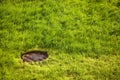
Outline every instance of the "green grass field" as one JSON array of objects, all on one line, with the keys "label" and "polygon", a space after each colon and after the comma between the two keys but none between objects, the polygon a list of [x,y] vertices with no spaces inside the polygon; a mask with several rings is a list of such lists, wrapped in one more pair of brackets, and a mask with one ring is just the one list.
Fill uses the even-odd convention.
[{"label": "green grass field", "polygon": [[[120,80],[120,0],[0,0],[0,80]],[[31,50],[43,50],[48,51],[49,57],[47,60],[42,61],[39,63],[33,63],[32,65],[28,63],[23,63],[20,56],[24,52]]]}]

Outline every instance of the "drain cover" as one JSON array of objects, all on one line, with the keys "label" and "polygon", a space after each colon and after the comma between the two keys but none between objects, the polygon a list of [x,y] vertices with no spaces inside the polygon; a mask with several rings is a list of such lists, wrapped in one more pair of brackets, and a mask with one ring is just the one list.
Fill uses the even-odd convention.
[{"label": "drain cover", "polygon": [[28,51],[30,52],[26,52],[22,54],[21,53],[21,58],[23,61],[24,62],[34,62],[41,61],[47,58],[48,58],[48,53],[45,51]]}]

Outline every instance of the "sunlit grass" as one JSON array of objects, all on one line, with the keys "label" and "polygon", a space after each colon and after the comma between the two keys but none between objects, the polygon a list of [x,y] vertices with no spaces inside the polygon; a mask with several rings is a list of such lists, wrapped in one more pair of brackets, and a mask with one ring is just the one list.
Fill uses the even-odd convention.
[{"label": "sunlit grass", "polygon": [[[120,40],[120,12],[119,8],[120,8],[119,4],[120,4],[119,0],[107,0],[109,1],[101,0],[63,0],[65,1],[59,0],[41,0],[43,1],[35,0],[2,0],[0,3],[0,19],[1,17],[0,24],[0,80],[119,80],[120,70]],[[20,57],[21,53],[31,50],[43,50],[48,51],[49,57],[47,60],[40,62],[30,64],[28,63],[23,63]]]},{"label": "sunlit grass", "polygon": [[[103,55],[98,58],[86,57],[82,55],[76,54],[69,54],[56,52],[57,53],[53,52],[49,53],[51,56],[46,60],[42,62],[38,63],[33,63],[31,64],[27,63],[23,63],[22,64],[21,59],[15,59],[15,61],[9,61],[9,63],[13,62],[17,64],[11,65],[9,65],[11,67],[5,67],[5,64],[9,64],[5,63],[4,63],[2,71],[3,73],[1,74],[5,73],[4,76],[2,76],[2,79],[10,79],[8,80],[15,79],[29,79],[29,80],[33,79],[37,80],[42,79],[48,80],[53,79],[61,80],[63,79],[68,80],[73,79],[71,80],[87,79],[91,80],[95,79],[96,80],[100,79],[101,80],[112,79],[119,80],[120,69],[119,66],[120,62],[119,61],[120,56],[109,56]],[[59,55],[56,55],[57,54]],[[5,60],[6,62],[6,59]],[[18,77],[15,77],[16,76]]]}]

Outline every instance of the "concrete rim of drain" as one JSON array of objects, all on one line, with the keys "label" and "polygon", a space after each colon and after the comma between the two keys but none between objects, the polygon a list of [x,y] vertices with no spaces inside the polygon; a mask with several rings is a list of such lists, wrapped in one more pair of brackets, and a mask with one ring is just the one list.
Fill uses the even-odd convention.
[{"label": "concrete rim of drain", "polygon": [[23,61],[24,62],[37,62],[42,61],[48,58],[48,54],[47,51],[33,50],[34,51],[29,51],[22,54],[21,53],[21,58]]}]

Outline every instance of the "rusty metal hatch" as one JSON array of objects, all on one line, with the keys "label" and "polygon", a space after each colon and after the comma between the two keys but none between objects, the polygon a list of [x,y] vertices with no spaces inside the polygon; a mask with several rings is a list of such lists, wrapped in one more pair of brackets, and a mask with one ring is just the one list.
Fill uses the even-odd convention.
[{"label": "rusty metal hatch", "polygon": [[24,62],[36,62],[44,60],[48,58],[48,54],[47,51],[38,51],[34,50],[36,51],[29,51],[22,54],[21,53],[21,58],[23,61]]}]

